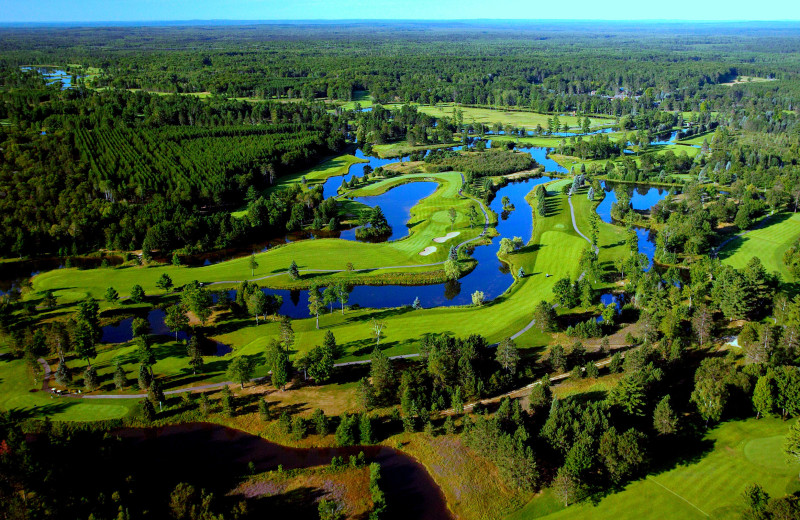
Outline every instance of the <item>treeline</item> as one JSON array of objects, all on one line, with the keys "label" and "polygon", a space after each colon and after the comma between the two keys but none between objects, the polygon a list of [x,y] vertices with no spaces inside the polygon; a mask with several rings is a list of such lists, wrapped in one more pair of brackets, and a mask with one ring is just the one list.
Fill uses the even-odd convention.
[{"label": "treeline", "polygon": [[464,173],[467,184],[484,177],[499,176],[535,168],[537,164],[529,154],[517,153],[509,150],[497,149],[491,149],[483,151],[479,147],[476,151],[464,152],[444,150],[432,150],[424,159],[427,171],[458,171]]}]

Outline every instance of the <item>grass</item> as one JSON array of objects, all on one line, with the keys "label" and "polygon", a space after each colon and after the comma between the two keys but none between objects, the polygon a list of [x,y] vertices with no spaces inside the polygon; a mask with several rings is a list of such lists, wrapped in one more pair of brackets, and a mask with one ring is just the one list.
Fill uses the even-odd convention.
[{"label": "grass", "polygon": [[[529,130],[534,130],[538,124],[547,129],[547,118],[553,119],[554,115],[528,111],[514,111],[498,109],[465,107],[451,104],[441,104],[436,106],[426,105],[415,105],[418,111],[438,118],[445,117],[454,118],[454,109],[460,110],[463,114],[463,120],[464,124],[475,123],[481,123],[489,126],[498,122],[504,125],[512,125],[518,127],[524,127]],[[594,128],[613,123],[615,119],[599,116],[589,116]],[[567,123],[572,129],[577,127],[577,117],[559,114],[558,117],[561,124]],[[387,108],[391,108],[395,105],[387,105]]]},{"label": "grass", "polygon": [[548,490],[537,497],[523,508],[508,517],[509,520],[544,518],[548,520],[590,518],[594,520],[637,520],[643,518],[669,518],[734,520],[740,518],[742,506],[742,494],[746,486],[757,482],[772,496],[777,497],[800,490],[797,474],[800,469],[800,464],[788,463],[780,447],[791,423],[776,419],[749,420],[727,422],[709,431],[705,438],[711,445],[710,451],[698,458],[659,474],[651,475],[628,485],[623,491],[601,498],[596,505],[585,502],[562,509]]},{"label": "grass", "polygon": [[406,142],[397,142],[397,143],[374,145],[372,150],[381,158],[391,158],[407,156],[414,152],[433,149],[448,148],[461,145],[461,142],[455,142],[447,144],[410,145]]},{"label": "grass", "polygon": [[460,437],[453,435],[442,435],[435,438],[425,434],[402,434],[387,440],[387,443],[403,442],[402,450],[419,460],[442,490],[449,506],[457,518],[472,519],[500,518],[522,505],[531,495],[505,485],[498,473],[497,466],[464,445]]},{"label": "grass", "polygon": [[748,232],[742,236],[733,238],[719,253],[720,260],[737,268],[742,268],[754,257],[758,257],[768,272],[778,272],[785,282],[796,281],[783,262],[783,253],[790,247],[796,244],[800,235],[800,213],[777,213],[769,218],[763,227]]}]

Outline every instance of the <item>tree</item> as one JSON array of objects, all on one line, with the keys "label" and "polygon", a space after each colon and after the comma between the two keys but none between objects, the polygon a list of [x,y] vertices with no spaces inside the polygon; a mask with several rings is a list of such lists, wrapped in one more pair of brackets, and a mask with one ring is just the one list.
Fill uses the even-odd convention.
[{"label": "tree", "polygon": [[565,371],[567,367],[567,358],[563,346],[559,345],[555,345],[550,348],[548,355],[548,361],[552,370],[555,372],[560,373]]},{"label": "tree", "polygon": [[91,326],[88,322],[81,320],[76,325],[73,336],[73,343],[75,351],[79,358],[85,359],[91,367],[91,359],[96,357],[97,353],[95,347],[95,334]]},{"label": "tree", "polygon": [[164,291],[169,291],[173,286],[173,282],[171,278],[167,273],[163,273],[156,283],[157,287]]},{"label": "tree", "polygon": [[784,451],[787,456],[794,458],[798,462],[800,462],[800,420],[797,420],[793,426],[789,430],[784,446]]},{"label": "tree", "polygon": [[117,291],[112,287],[108,287],[105,294],[105,300],[110,303],[116,303],[119,299],[119,295]]},{"label": "tree", "polygon": [[643,415],[646,394],[643,380],[640,372],[635,372],[629,374],[622,378],[609,394],[609,403],[619,406],[622,410],[631,415],[638,416]]},{"label": "tree", "polygon": [[271,381],[274,387],[285,391],[285,386],[288,381],[288,358],[283,351],[278,351],[274,357],[271,369]]},{"label": "tree", "polygon": [[460,269],[457,261],[451,259],[445,260],[444,267],[445,277],[449,280],[455,280],[459,278],[460,274]]},{"label": "tree", "polygon": [[632,428],[621,434],[617,433],[616,428],[612,426],[604,432],[599,442],[598,455],[603,459],[607,472],[613,481],[618,484],[635,475],[639,468],[643,465],[645,456],[643,447],[645,436]]},{"label": "tree", "polygon": [[670,402],[670,396],[666,395],[660,400],[655,409],[653,415],[653,425],[656,431],[661,435],[671,435],[677,431],[678,419],[671,407]]},{"label": "tree", "polygon": [[155,420],[156,414],[155,410],[152,403],[147,399],[143,399],[141,403],[142,409],[142,417],[145,422],[149,423]]},{"label": "tree", "polygon": [[334,367],[334,354],[335,342],[333,348],[327,344],[320,347],[316,347],[309,352],[308,357],[308,373],[317,383],[321,384],[327,382],[331,378]]},{"label": "tree", "polygon": [[251,359],[245,356],[237,356],[229,364],[227,370],[227,376],[235,382],[238,382],[242,388],[244,388],[244,384],[250,380],[254,370],[254,365]]},{"label": "tree", "polygon": [[300,274],[298,266],[294,260],[293,260],[289,268],[288,273],[291,280],[299,280],[300,278]]},{"label": "tree", "polygon": [[373,351],[370,366],[370,377],[372,386],[378,399],[384,400],[388,397],[389,393],[394,386],[395,378],[394,372],[391,361],[377,346]]},{"label": "tree", "polygon": [[52,290],[47,290],[43,297],[42,303],[44,308],[51,309],[55,308],[57,304],[57,299]]},{"label": "tree", "polygon": [[373,444],[372,421],[367,413],[362,413],[360,417],[359,423],[360,445],[368,445]]},{"label": "tree", "polygon": [[279,334],[280,340],[283,346],[287,351],[293,347],[294,341],[295,336],[291,322],[291,320],[288,316],[282,317]]},{"label": "tree", "polygon": [[136,284],[132,287],[129,300],[135,304],[140,304],[145,300],[146,296],[144,291],[141,285]]},{"label": "tree", "polygon": [[260,419],[264,422],[268,422],[271,416],[268,403],[262,398],[258,398],[258,412]]},{"label": "tree", "polygon": [[222,389],[221,394],[221,399],[222,409],[224,413],[227,417],[233,417],[236,411],[236,407],[235,398],[229,386],[225,385]]},{"label": "tree", "polygon": [[94,366],[89,365],[84,373],[84,386],[86,391],[89,392],[93,391],[98,388],[99,382],[98,375],[96,370]]},{"label": "tree", "polygon": [[449,220],[451,224],[451,232],[452,230],[455,222],[457,218],[457,213],[455,209],[456,208],[451,207],[448,211]]},{"label": "tree", "polygon": [[333,311],[333,306],[338,300],[336,292],[334,285],[330,285],[325,288],[322,294],[323,305],[328,306],[331,314]]},{"label": "tree", "polygon": [[347,303],[349,299],[350,289],[343,281],[335,285],[335,292],[338,300],[341,304],[341,310],[343,316],[344,314],[344,310]]},{"label": "tree", "polygon": [[709,308],[705,305],[701,305],[696,308],[695,313],[692,319],[692,326],[700,346],[703,346],[705,342],[709,340],[713,325],[713,317]]},{"label": "tree", "polygon": [[471,296],[472,300],[472,304],[476,306],[482,306],[485,300],[485,296],[483,292],[479,290],[474,291]]},{"label": "tree", "polygon": [[123,390],[128,384],[127,377],[121,359],[115,358],[113,362],[115,368],[114,373],[113,379],[115,387],[118,391]]},{"label": "tree", "polygon": [[249,313],[255,317],[257,325],[258,325],[259,316],[263,314],[266,316],[268,304],[267,295],[262,291],[257,289],[251,293],[247,300],[247,308]]},{"label": "tree", "polygon": [[328,418],[325,416],[324,411],[317,407],[312,414],[311,421],[314,426],[315,431],[317,435],[324,436],[329,433],[329,429]]},{"label": "tree", "polygon": [[157,403],[159,404],[159,408],[161,408],[161,403],[165,400],[165,396],[159,379],[154,378],[151,383],[150,387],[148,389],[148,398],[154,405]]},{"label": "tree", "polygon": [[255,271],[259,266],[255,256],[255,253],[252,253],[250,258],[249,261],[249,267],[251,270],[251,277],[253,277]]},{"label": "tree", "polygon": [[187,344],[187,354],[189,358],[189,365],[192,369],[194,375],[196,375],[198,371],[202,371],[204,364],[202,353],[199,343],[198,336],[194,334]]},{"label": "tree", "polygon": [[757,419],[762,416],[767,416],[771,414],[775,407],[776,395],[776,387],[774,374],[770,368],[766,374],[758,378],[754,390],[752,400],[757,413]]},{"label": "tree", "polygon": [[579,497],[581,487],[579,481],[563,467],[558,470],[558,471],[552,485],[553,492],[558,499],[564,503],[564,507],[568,507],[568,505]]},{"label": "tree", "polygon": [[497,348],[496,355],[496,360],[505,371],[511,374],[515,373],[520,357],[515,342],[509,337],[505,337],[500,343]]},{"label": "tree", "polygon": [[177,267],[181,265],[181,260],[179,256],[175,251],[172,256],[171,261],[172,265]]},{"label": "tree", "polygon": [[537,327],[543,332],[548,332],[554,330],[556,319],[556,313],[552,306],[547,301],[541,300],[536,306],[534,310],[534,319]]},{"label": "tree", "polygon": [[324,309],[325,305],[324,301],[317,285],[313,285],[309,290],[308,303],[308,307],[310,314],[316,318],[316,329],[319,329],[319,316],[320,312]]},{"label": "tree", "polygon": [[167,308],[164,319],[164,323],[169,329],[175,333],[175,340],[178,341],[178,332],[186,329],[189,324],[189,320],[182,308],[178,305],[174,305]]},{"label": "tree", "polygon": [[699,379],[695,384],[695,387],[691,395],[691,401],[695,403],[701,416],[705,421],[707,426],[710,421],[719,421],[722,415],[729,393],[725,382],[709,377]]},{"label": "tree", "polygon": [[149,321],[143,318],[138,317],[133,319],[131,324],[132,334],[134,338],[140,337],[144,335],[149,334],[151,330]]},{"label": "tree", "polygon": [[448,255],[448,259],[450,260],[457,261],[458,259],[458,251],[456,246],[455,245],[450,247]]},{"label": "tree", "polygon": [[371,321],[371,329],[373,336],[376,340],[376,348],[379,346],[380,340],[383,335],[383,330],[386,326],[386,322],[373,318]]},{"label": "tree", "polygon": [[422,308],[421,303],[419,297],[416,297],[413,303],[412,304],[412,308],[415,310],[419,310]]}]

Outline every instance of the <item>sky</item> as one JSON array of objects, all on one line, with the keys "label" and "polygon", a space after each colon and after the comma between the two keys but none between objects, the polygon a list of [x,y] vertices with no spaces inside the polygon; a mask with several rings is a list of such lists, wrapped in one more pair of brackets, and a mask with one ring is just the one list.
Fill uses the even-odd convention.
[{"label": "sky", "polygon": [[492,19],[669,20],[724,21],[743,20],[800,20],[800,0],[702,0],[632,1],[570,0],[563,2],[548,0],[269,0],[0,0],[0,23],[168,21],[201,20],[271,20],[400,19],[409,20]]}]

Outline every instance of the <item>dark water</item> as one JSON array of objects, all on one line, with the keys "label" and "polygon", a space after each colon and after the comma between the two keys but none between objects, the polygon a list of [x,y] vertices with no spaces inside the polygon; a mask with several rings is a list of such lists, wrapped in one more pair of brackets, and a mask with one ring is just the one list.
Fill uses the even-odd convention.
[{"label": "dark water", "polygon": [[448,520],[452,518],[440,489],[422,465],[412,458],[394,449],[380,446],[299,449],[281,446],[244,432],[202,422],[156,428],[118,430],[112,433],[122,438],[132,469],[158,468],[157,472],[151,473],[154,483],[166,493],[179,482],[191,482],[195,487],[213,490],[221,496],[236,487],[241,477],[249,473],[248,464],[252,463],[258,472],[273,470],[282,465],[285,470],[328,465],[334,456],[348,458],[363,450],[368,462],[378,462],[381,466],[381,487],[386,497],[387,509],[383,519],[413,519]]},{"label": "dark water", "polygon": [[[352,200],[373,207],[379,206],[386,217],[388,223],[392,230],[391,235],[386,240],[396,240],[409,236],[409,229],[406,224],[410,221],[410,209],[423,199],[433,194],[438,187],[438,183],[421,181],[399,185],[380,195],[367,197],[357,197]],[[356,240],[356,228],[340,232],[341,239]]]},{"label": "dark water", "polygon": [[[530,240],[532,232],[532,210],[524,197],[537,185],[553,180],[547,176],[510,183],[498,191],[490,206],[499,216],[497,230],[500,236],[493,238],[491,245],[476,246],[472,255],[478,262],[477,267],[470,273],[456,282],[418,286],[389,285],[381,286],[357,286],[353,288],[348,304],[372,308],[387,308],[411,305],[418,296],[423,307],[451,306],[471,304],[471,294],[477,290],[483,291],[487,300],[495,298],[507,290],[513,282],[513,277],[506,266],[496,256],[501,238],[519,236],[526,243]],[[282,295],[284,301],[279,313],[295,318],[309,318],[308,303],[308,291],[297,291],[264,289],[265,293]],[[501,199],[507,195],[516,209],[509,213],[503,213]],[[441,248],[447,248],[460,242],[459,236],[443,244],[435,244]]]},{"label": "dark water", "polygon": [[[134,318],[130,317],[122,320],[118,323],[114,325],[109,325],[102,327],[102,333],[101,342],[106,343],[124,343],[133,340],[132,323]],[[176,335],[165,324],[164,319],[166,314],[164,310],[160,309],[153,309],[147,313],[146,318],[148,320],[152,334],[162,336],[167,336],[174,340]],[[223,356],[233,351],[230,346],[214,340],[208,340],[207,344],[204,349],[204,355]],[[177,333],[177,340],[187,342],[191,337],[191,335],[182,330]]]},{"label": "dark water", "polygon": [[[605,193],[605,199],[597,206],[597,212],[603,222],[614,223],[611,214],[611,207],[618,200],[612,188],[619,186],[624,186],[631,195],[631,201],[633,209],[643,211],[651,209],[656,203],[665,198],[669,194],[669,190],[656,187],[615,185],[610,182],[602,182]],[[656,231],[646,228],[633,226],[638,238],[639,251],[647,256],[652,263],[656,248]]]}]

